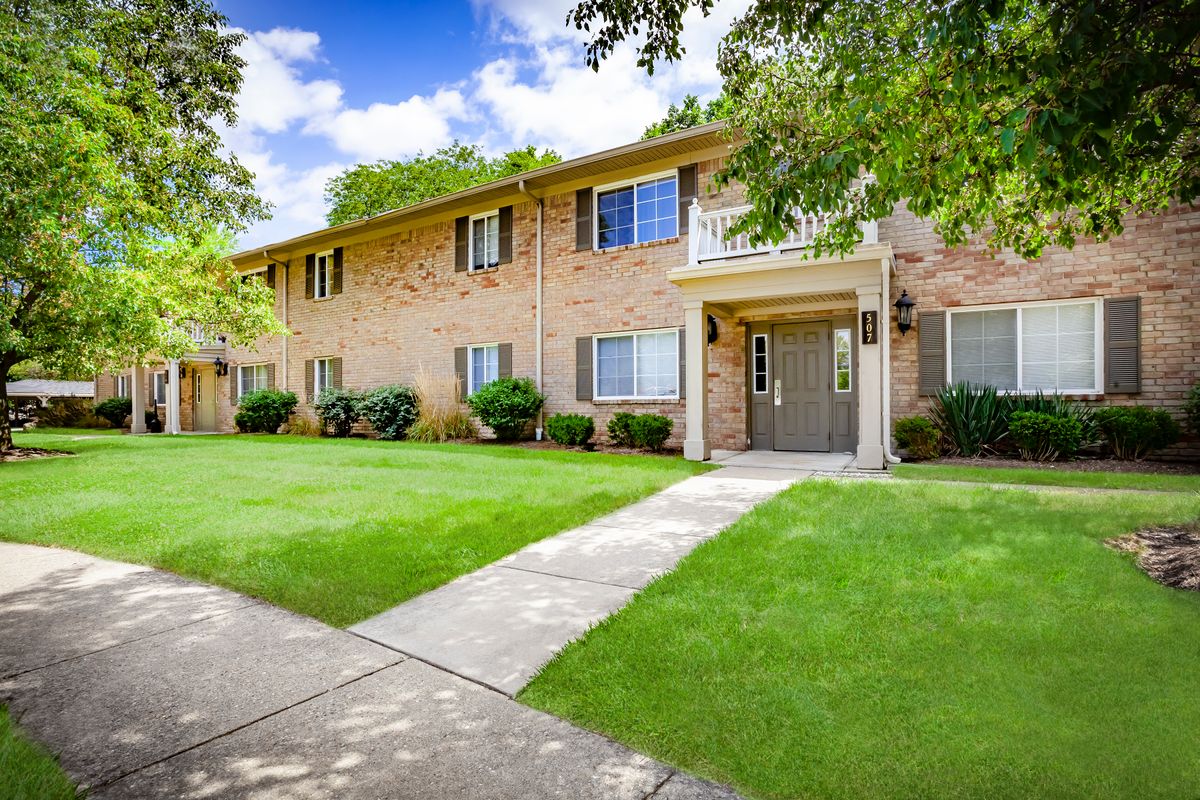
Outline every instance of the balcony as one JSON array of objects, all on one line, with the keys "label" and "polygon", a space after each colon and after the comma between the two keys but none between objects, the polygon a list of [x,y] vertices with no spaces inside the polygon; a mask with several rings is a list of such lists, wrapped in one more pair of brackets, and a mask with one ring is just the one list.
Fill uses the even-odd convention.
[{"label": "balcony", "polygon": [[223,337],[199,323],[193,322],[183,323],[182,327],[196,345],[197,351],[211,351],[215,350],[224,351],[225,342]]},{"label": "balcony", "polygon": [[[811,247],[814,238],[834,217],[833,212],[803,212],[797,208],[794,213],[798,224],[777,244],[762,244],[752,247],[747,234],[729,236],[728,232],[740,217],[751,209],[750,205],[705,212],[695,199],[689,209],[689,266],[694,267],[708,262],[755,255],[776,254]],[[862,224],[862,245],[873,245],[878,243],[877,222]]]}]

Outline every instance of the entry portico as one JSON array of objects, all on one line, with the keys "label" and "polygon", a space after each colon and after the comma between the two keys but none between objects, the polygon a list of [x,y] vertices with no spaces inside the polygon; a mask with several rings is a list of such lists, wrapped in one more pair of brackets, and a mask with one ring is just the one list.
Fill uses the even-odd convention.
[{"label": "entry portico", "polygon": [[[667,274],[682,292],[686,331],[685,385],[687,398],[684,455],[691,461],[710,458],[708,315],[745,323],[749,332],[746,344],[747,445],[756,449],[814,450],[827,452],[852,448],[859,469],[883,469],[887,462],[888,405],[885,391],[888,381],[888,301],[894,266],[891,245],[877,243],[873,225],[864,231],[863,243],[847,256],[814,258],[805,250],[822,219],[812,216],[801,235],[774,248],[749,248],[745,242],[717,240],[705,234],[705,216],[693,205],[695,239],[689,263]],[[864,312],[872,312],[876,329],[868,341],[863,338]],[[774,435],[761,435],[775,426]],[[736,210],[720,214],[728,219]]]}]

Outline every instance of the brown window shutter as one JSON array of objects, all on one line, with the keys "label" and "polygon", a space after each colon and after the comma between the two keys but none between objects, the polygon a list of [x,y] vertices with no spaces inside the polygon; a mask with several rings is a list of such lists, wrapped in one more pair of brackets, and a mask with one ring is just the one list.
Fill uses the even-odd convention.
[{"label": "brown window shutter", "polygon": [[331,294],[340,294],[343,290],[343,247],[338,247],[333,249],[333,268],[331,284]]},{"label": "brown window shutter", "polygon": [[465,394],[467,389],[467,376],[468,370],[467,347],[456,347],[454,350],[454,372],[458,381],[458,394],[460,401]]},{"label": "brown window shutter", "polygon": [[455,271],[459,272],[468,270],[469,217],[462,216],[455,219]]},{"label": "brown window shutter", "polygon": [[238,406],[238,379],[240,368],[236,366],[230,366],[229,371],[230,382],[229,384],[230,406]]},{"label": "brown window shutter", "polygon": [[305,295],[306,299],[314,299],[314,294],[316,255],[310,253],[305,256]]},{"label": "brown window shutter", "polygon": [[680,234],[688,233],[689,208],[692,203],[693,199],[697,197],[697,164],[691,164],[678,169],[678,230]]},{"label": "brown window shutter", "polygon": [[593,194],[592,187],[576,190],[576,251],[592,249],[593,211]]},{"label": "brown window shutter", "polygon": [[276,265],[272,264],[269,264],[266,269],[265,277],[265,281],[268,288],[275,289],[276,273]]},{"label": "brown window shutter", "polygon": [[305,377],[305,401],[311,403],[314,398],[314,389],[315,385],[314,376],[314,359],[308,359],[304,361]]},{"label": "brown window shutter", "polygon": [[678,329],[678,397],[682,399],[686,397],[686,343],[685,334],[686,330],[683,326]]},{"label": "brown window shutter", "polygon": [[1103,389],[1107,393],[1140,393],[1140,297],[1107,298],[1104,303],[1105,384]]},{"label": "brown window shutter", "polygon": [[332,386],[339,389],[343,387],[342,357],[335,357],[331,359],[332,375]]},{"label": "brown window shutter", "polygon": [[498,377],[505,378],[512,377],[512,343],[500,343],[498,346]]},{"label": "brown window shutter", "polygon": [[593,347],[593,340],[590,336],[576,337],[576,400],[593,400],[593,369],[592,365]]},{"label": "brown window shutter", "polygon": [[923,396],[934,395],[947,384],[946,365],[946,312],[942,311],[920,312],[917,329],[918,335],[918,380],[919,394]]},{"label": "brown window shutter", "polygon": [[119,376],[115,374],[112,377],[112,397],[119,397]]},{"label": "brown window shutter", "polygon": [[506,206],[499,209],[498,227],[499,231],[498,254],[498,264],[511,263],[512,259],[513,210],[513,206]]},{"label": "brown window shutter", "polygon": [[275,364],[271,363],[267,365],[267,387],[270,389],[276,389]]}]

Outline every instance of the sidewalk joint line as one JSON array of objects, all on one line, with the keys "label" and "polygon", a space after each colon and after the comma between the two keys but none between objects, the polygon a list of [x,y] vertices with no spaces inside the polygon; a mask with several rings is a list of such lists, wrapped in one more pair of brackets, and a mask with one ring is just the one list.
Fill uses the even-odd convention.
[{"label": "sidewalk joint line", "polygon": [[640,587],[633,586],[591,579],[565,575],[533,569],[505,564],[492,564],[493,567],[558,578],[565,580],[577,581],[616,588],[631,589],[635,591],[640,591]]}]

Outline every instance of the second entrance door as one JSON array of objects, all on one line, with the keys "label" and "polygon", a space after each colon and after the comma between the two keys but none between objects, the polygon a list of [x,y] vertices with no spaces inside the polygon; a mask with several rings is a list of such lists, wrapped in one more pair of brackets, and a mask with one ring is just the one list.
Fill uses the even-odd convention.
[{"label": "second entrance door", "polygon": [[774,391],[773,447],[777,450],[829,452],[831,447],[830,430],[830,413],[831,401],[830,324],[826,323],[799,323],[775,325],[772,330]]}]

